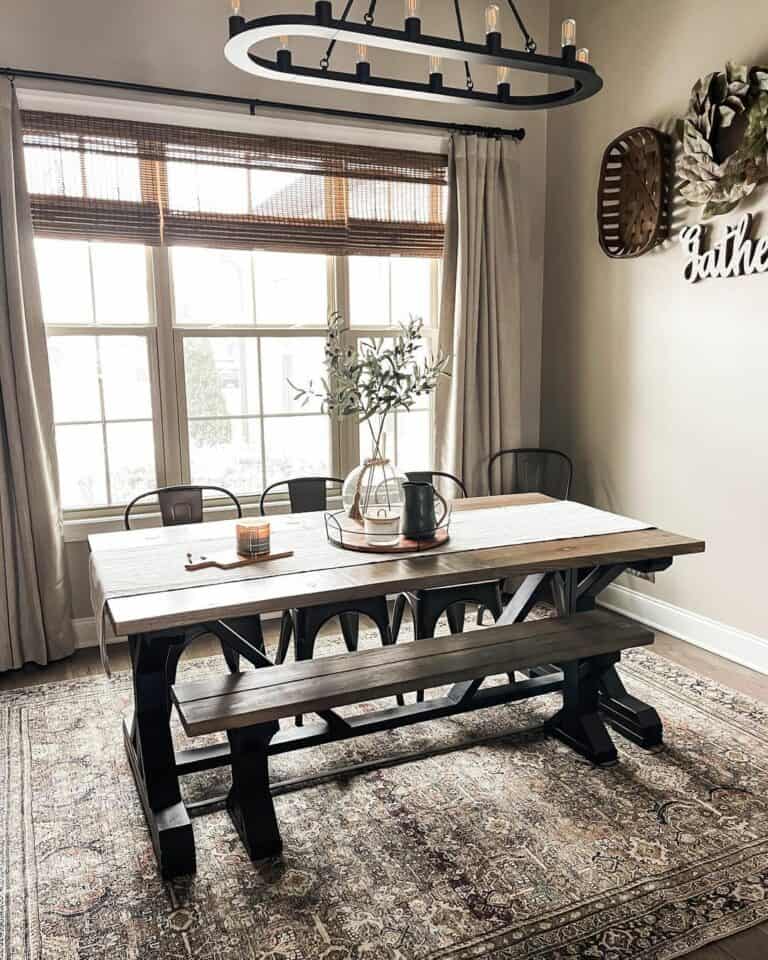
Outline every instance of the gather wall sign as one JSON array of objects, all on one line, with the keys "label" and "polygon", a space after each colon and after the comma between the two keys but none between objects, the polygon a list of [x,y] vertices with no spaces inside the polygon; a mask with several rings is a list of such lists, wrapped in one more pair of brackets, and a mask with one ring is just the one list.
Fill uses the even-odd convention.
[{"label": "gather wall sign", "polygon": [[724,238],[707,249],[703,249],[706,237],[705,228],[699,224],[684,227],[680,232],[680,240],[684,247],[687,257],[683,272],[685,279],[692,283],[703,279],[736,277],[768,272],[768,236],[753,238],[751,234],[753,219],[751,214],[745,213],[738,222],[726,226]]}]

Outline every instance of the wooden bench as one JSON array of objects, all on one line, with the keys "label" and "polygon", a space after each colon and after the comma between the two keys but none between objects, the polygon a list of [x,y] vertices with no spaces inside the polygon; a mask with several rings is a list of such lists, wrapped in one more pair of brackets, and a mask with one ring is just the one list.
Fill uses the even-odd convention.
[{"label": "wooden bench", "polygon": [[[281,842],[270,789],[268,763],[270,755],[559,691],[564,704],[547,725],[550,732],[598,765],[616,762],[617,753],[599,712],[600,677],[619,660],[621,650],[653,643],[653,632],[607,611],[600,610],[564,618],[520,623],[275,666],[203,680],[177,683],[171,692],[185,730],[190,737],[225,730],[231,744],[232,786],[226,801],[229,812],[252,860],[278,854]],[[447,694],[422,702],[387,708],[343,719],[334,708],[452,684]],[[279,720],[310,713],[319,715],[319,722],[280,729]],[[484,677],[514,674],[523,671],[526,679],[481,688]],[[547,664],[556,665],[550,673],[532,669]]]}]

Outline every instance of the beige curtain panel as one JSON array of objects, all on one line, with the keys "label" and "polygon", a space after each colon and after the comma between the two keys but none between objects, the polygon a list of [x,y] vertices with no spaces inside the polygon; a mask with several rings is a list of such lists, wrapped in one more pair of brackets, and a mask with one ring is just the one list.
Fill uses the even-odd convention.
[{"label": "beige curtain panel", "polygon": [[452,138],[449,154],[449,195],[445,244],[439,338],[440,347],[453,355],[452,376],[439,386],[436,404],[435,456],[437,467],[463,479],[470,495],[487,495],[487,466],[491,454],[501,448],[521,445],[520,294],[516,207],[517,173],[517,144],[510,140],[460,135]]},{"label": "beige curtain panel", "polygon": [[13,85],[4,78],[0,82],[0,610],[0,670],[17,668],[28,662],[44,664],[72,653],[74,644],[64,557],[47,352],[33,242],[33,231],[25,177],[21,121]]},{"label": "beige curtain panel", "polygon": [[93,117],[26,111],[22,113],[33,221],[38,235],[87,240],[115,240],[157,245],[164,243],[364,255],[441,256],[444,230],[443,216],[447,158],[441,155]]}]

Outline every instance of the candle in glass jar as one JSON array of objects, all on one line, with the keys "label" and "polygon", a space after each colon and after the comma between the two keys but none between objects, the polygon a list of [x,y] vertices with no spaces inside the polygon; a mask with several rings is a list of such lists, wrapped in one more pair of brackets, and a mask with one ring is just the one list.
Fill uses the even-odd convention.
[{"label": "candle in glass jar", "polygon": [[237,553],[242,556],[264,556],[270,554],[270,526],[269,522],[261,520],[257,521],[237,523],[236,527]]}]

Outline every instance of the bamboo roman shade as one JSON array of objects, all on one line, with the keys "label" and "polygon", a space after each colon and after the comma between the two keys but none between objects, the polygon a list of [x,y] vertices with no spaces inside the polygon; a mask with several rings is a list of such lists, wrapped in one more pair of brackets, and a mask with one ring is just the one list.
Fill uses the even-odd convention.
[{"label": "bamboo roman shade", "polygon": [[41,236],[221,247],[273,249],[340,254],[440,256],[442,252],[447,158],[443,155],[393,150],[109,119],[28,111],[23,113],[24,139],[34,228]]}]

